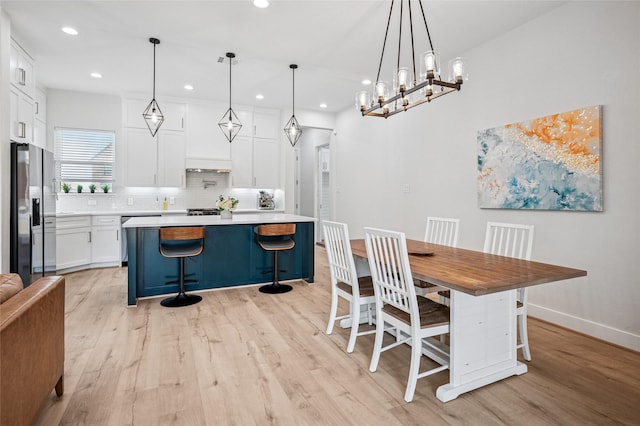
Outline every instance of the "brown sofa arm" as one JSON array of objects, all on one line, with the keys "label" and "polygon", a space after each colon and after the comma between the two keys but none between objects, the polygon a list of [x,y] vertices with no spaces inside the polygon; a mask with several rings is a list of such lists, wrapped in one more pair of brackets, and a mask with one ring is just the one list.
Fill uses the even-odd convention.
[{"label": "brown sofa arm", "polygon": [[61,396],[63,392],[64,351],[65,277],[56,276],[41,278],[12,297],[0,306],[0,425],[29,425],[34,423],[38,416],[40,409],[55,387],[57,395]]}]

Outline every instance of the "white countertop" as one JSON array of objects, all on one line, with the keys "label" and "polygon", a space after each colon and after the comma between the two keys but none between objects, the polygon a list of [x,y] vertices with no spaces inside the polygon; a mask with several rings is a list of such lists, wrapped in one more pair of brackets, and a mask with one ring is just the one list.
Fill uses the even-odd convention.
[{"label": "white countertop", "polygon": [[[58,212],[54,215],[57,217],[94,216],[106,215],[134,217],[141,216],[182,215],[186,215],[187,211],[186,209],[173,209],[171,210],[115,210],[72,212],[74,211],[68,211]],[[247,209],[239,209],[233,212],[236,214],[265,214],[283,213],[283,210],[269,210]]]},{"label": "white countertop", "polygon": [[130,219],[122,225],[125,228],[176,226],[202,226],[233,225],[252,224],[277,223],[316,222],[317,218],[289,214],[281,213],[261,213],[251,214],[246,213],[242,214],[234,214],[231,219],[222,219],[221,216],[214,215],[210,216],[178,216],[144,217],[135,217]]}]

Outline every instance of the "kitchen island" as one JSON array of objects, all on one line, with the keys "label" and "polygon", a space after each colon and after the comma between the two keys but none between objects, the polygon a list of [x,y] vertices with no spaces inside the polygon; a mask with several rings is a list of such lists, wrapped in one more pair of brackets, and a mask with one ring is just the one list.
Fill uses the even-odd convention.
[{"label": "kitchen island", "polygon": [[219,216],[184,216],[138,217],[130,219],[122,225],[127,228],[128,268],[128,306],[136,305],[137,298],[177,293],[178,285],[165,283],[176,279],[178,275],[178,259],[164,258],[159,251],[159,228],[164,227],[187,226],[205,226],[204,250],[199,256],[188,258],[185,264],[185,277],[198,281],[186,284],[186,292],[242,285],[271,282],[272,274],[273,255],[261,249],[256,242],[254,230],[257,225],[273,223],[296,223],[295,246],[292,250],[281,252],[279,256],[280,267],[287,271],[280,274],[280,280],[302,279],[311,284],[314,280],[314,235],[315,218],[281,213],[235,215],[230,219],[223,219]]}]

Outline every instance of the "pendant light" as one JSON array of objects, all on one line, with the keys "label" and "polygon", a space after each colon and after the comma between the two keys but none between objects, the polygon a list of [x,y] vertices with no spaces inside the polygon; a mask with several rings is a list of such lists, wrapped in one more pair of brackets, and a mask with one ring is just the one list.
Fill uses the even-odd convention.
[{"label": "pendant light", "polygon": [[291,144],[293,148],[300,138],[302,134],[302,130],[295,116],[295,69],[299,68],[296,64],[292,64],[289,66],[292,71],[292,77],[293,85],[292,83],[293,90],[292,101],[292,115],[284,129],[285,133]]},{"label": "pendant light", "polygon": [[157,44],[160,44],[160,40],[156,38],[149,38],[149,42],[153,44],[153,93],[152,100],[143,112],[143,117],[150,131],[152,136],[155,136],[160,127],[164,121],[164,117],[160,108],[155,98],[155,83],[156,55],[155,53]]},{"label": "pendant light", "polygon": [[218,124],[227,139],[231,143],[235,137],[239,132],[242,126],[240,121],[235,113],[232,109],[231,104],[231,69],[233,58],[235,58],[235,54],[227,51],[226,56],[229,61],[229,108],[224,114]]}]

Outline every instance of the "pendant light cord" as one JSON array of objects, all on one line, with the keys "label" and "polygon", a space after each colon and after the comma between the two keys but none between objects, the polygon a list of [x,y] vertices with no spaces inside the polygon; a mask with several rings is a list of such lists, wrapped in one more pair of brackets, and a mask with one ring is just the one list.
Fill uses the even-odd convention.
[{"label": "pendant light cord", "polygon": [[230,55],[229,58],[229,65],[230,63],[229,70],[229,107],[231,110],[231,86],[232,88],[231,81],[231,77],[232,71],[231,73],[232,59],[233,59]]},{"label": "pendant light cord", "polygon": [[155,101],[155,97],[156,77],[156,43],[153,43],[153,95],[152,97]]},{"label": "pendant light cord", "polygon": [[292,68],[292,81],[293,85],[292,104],[292,115],[295,116],[295,68]]},{"label": "pendant light cord", "polygon": [[383,59],[389,28],[394,4],[394,0],[392,0],[390,9],[388,19],[385,35],[384,39],[383,44],[379,66],[376,79],[376,85],[379,81],[379,80]]}]

